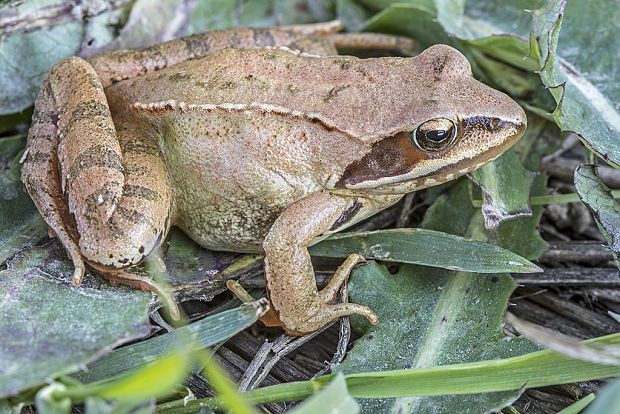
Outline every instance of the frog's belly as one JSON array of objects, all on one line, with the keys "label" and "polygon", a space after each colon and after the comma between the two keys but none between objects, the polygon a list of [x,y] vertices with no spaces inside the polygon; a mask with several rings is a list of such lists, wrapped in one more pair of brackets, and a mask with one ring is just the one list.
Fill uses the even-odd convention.
[{"label": "frog's belly", "polygon": [[[271,226],[282,211],[296,201],[312,193],[323,189],[316,174],[315,164],[304,158],[307,152],[290,150],[279,156],[274,149],[276,145],[256,136],[251,140],[234,135],[221,139],[203,137],[198,140],[179,140],[173,145],[163,149],[174,188],[177,216],[175,224],[202,246],[216,250],[247,252],[262,251],[262,243]],[[286,161],[286,156],[296,158]]]},{"label": "frog's belly", "polygon": [[254,194],[242,193],[237,193],[233,196],[230,192],[221,191],[227,187],[219,180],[213,187],[203,186],[197,191],[189,191],[197,188],[188,189],[188,185],[181,184],[174,188],[177,193],[177,210],[179,214],[176,225],[195,241],[204,247],[216,250],[243,252],[262,252],[262,243],[272,224],[284,209],[297,200],[306,196],[305,192],[301,192],[276,199],[265,199],[257,198]]}]

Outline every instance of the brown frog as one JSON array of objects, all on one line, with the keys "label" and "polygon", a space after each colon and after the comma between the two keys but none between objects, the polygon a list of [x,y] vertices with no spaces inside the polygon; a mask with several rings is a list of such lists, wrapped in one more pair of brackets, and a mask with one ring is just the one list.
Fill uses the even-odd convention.
[{"label": "brown frog", "polygon": [[139,263],[161,243],[172,225],[178,226],[200,245],[216,250],[265,253],[265,279],[272,312],[263,321],[283,326],[288,333],[307,334],[340,317],[358,313],[377,323],[373,310],[353,303],[331,304],[353,267],[364,259],[353,253],[320,292],[317,287],[307,246],[328,235],[346,228],[397,202],[406,193],[452,180],[496,158],[521,137],[527,124],[523,110],[509,97],[473,79],[467,58],[451,47],[437,44],[413,58],[388,57],[367,59],[337,55],[335,46],[382,48],[411,48],[411,40],[378,34],[336,34],[337,23],[267,29],[235,29],[191,36],[139,50],[109,52],[85,60],[74,56],[60,61],[49,72],[38,94],[21,177],[43,217],[66,248],[75,266],[74,285],[80,285],[86,263],[116,281],[145,286],[151,282],[121,270]]}]

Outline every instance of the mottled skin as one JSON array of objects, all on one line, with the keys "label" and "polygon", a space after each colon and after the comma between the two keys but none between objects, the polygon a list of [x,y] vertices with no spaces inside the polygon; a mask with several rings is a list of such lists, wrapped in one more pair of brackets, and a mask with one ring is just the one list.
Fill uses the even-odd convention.
[{"label": "mottled skin", "polygon": [[[507,96],[474,80],[467,60],[454,49],[438,44],[414,58],[361,59],[335,55],[334,45],[405,48],[412,45],[407,39],[373,34],[351,35],[330,34],[335,25],[322,24],[275,29],[238,29],[197,35],[140,50],[111,52],[85,60],[72,56],[51,68],[37,99],[22,175],[24,183],[44,218],[65,246],[76,266],[74,284],[80,284],[85,262],[121,283],[147,283],[120,270],[139,263],[162,242],[172,224],[178,226],[200,244],[211,249],[247,252],[265,251],[265,275],[272,312],[264,321],[282,326],[291,334],[310,333],[342,315],[360,314],[377,323],[373,310],[356,304],[330,304],[353,266],[364,259],[351,254],[324,289],[318,292],[307,246],[328,234],[339,231],[397,202],[405,193],[454,179],[494,159],[520,138],[527,122],[522,109]],[[452,138],[436,148],[426,148],[417,141],[416,129],[439,129],[454,125]]]}]

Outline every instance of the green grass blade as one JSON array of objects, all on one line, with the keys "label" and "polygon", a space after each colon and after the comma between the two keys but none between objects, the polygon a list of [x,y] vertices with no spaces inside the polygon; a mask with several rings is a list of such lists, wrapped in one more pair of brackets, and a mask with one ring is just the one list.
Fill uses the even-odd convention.
[{"label": "green grass blade", "polygon": [[256,322],[262,311],[261,300],[250,304],[245,304],[237,308],[219,313],[203,319],[169,333],[149,339],[145,341],[117,349],[87,366],[87,371],[79,372],[72,376],[82,382],[87,383],[104,380],[126,371],[163,357],[184,342],[191,341],[195,350],[198,346],[208,347],[226,340]]},{"label": "green grass blade", "polygon": [[[620,366],[604,365],[572,359],[548,350],[544,350],[516,357],[489,361],[414,369],[364,373],[346,375],[345,378],[350,395],[359,398],[387,398],[409,396],[425,396],[505,391],[519,389],[524,386],[537,387],[610,377],[620,375]],[[276,385],[255,390],[245,393],[249,401],[256,404],[304,399],[326,386],[335,375],[329,375],[313,381],[298,382]],[[184,406],[184,402],[180,400],[159,406],[159,413],[185,413],[194,412],[202,404],[213,407],[219,407],[221,403],[217,398],[191,401]],[[620,343],[620,333],[585,341],[587,343],[615,344]]]},{"label": "green grass blade", "polygon": [[200,354],[203,367],[203,371],[207,376],[210,383],[225,404],[227,411],[233,414],[255,414],[256,412],[246,399],[244,394],[238,392],[236,384],[230,379],[222,368],[211,358],[204,352]]},{"label": "green grass blade", "polygon": [[356,401],[348,392],[345,379],[343,374],[338,373],[329,384],[298,407],[290,412],[290,414],[312,414],[322,412],[328,412],[331,414],[356,414],[360,412],[360,408]]},{"label": "green grass blade", "polygon": [[581,412],[586,407],[595,399],[595,394],[592,393],[579,400],[567,407],[557,413],[558,414],[577,414]]},{"label": "green grass blade", "polygon": [[393,229],[387,230],[353,233],[340,233],[332,236],[318,244],[309,248],[310,255],[332,257],[346,257],[352,253],[357,253],[369,259],[377,259],[388,261],[423,265],[467,272],[488,273],[525,273],[542,271],[539,267],[522,257],[500,247],[433,230],[423,229]]}]

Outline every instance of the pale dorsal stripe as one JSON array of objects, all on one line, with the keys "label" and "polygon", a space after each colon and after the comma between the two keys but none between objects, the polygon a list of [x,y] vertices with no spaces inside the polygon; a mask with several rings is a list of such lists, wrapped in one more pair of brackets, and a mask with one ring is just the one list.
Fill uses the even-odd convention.
[{"label": "pale dorsal stripe", "polygon": [[320,122],[326,129],[333,130],[343,133],[354,139],[358,138],[349,131],[345,130],[326,120],[319,113],[305,112],[297,110],[293,110],[282,106],[262,103],[252,103],[248,104],[234,103],[210,104],[191,104],[171,99],[170,100],[144,104],[146,103],[134,102],[133,107],[138,110],[145,112],[158,113],[170,111],[176,111],[182,113],[201,112],[205,111],[222,110],[230,112],[257,111],[265,113],[283,115],[315,122]]}]

